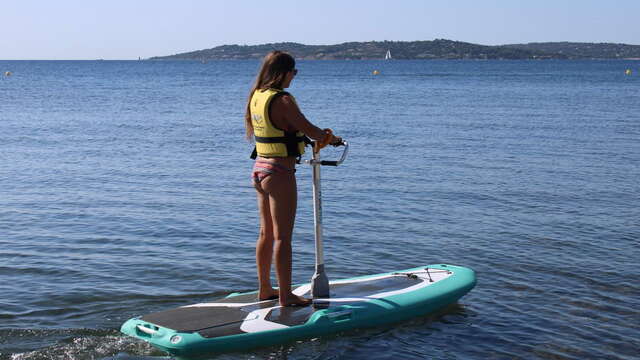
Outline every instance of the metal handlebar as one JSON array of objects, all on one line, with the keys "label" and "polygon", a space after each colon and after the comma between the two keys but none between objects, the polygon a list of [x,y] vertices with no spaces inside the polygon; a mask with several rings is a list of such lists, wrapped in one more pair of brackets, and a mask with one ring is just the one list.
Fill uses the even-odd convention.
[{"label": "metal handlebar", "polygon": [[[343,140],[340,144],[335,146],[344,146],[344,149],[342,154],[339,160],[335,161],[323,160],[319,161],[319,164],[323,166],[337,166],[343,163],[345,160],[348,154],[349,145],[348,142]],[[307,160],[306,163],[312,164],[312,165],[318,160]]]}]

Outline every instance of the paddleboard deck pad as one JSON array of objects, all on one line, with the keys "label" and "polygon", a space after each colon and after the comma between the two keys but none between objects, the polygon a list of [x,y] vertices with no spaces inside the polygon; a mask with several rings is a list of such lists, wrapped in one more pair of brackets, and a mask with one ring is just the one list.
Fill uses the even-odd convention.
[{"label": "paddleboard deck pad", "polygon": [[[330,299],[314,299],[313,305],[298,307],[281,307],[277,300],[258,301],[257,292],[232,294],[215,302],[195,304],[162,311],[130,319],[122,325],[120,332],[145,341],[173,355],[189,355],[199,353],[235,351],[254,347],[265,346],[347,330],[396,322],[427,314],[455,302],[475,286],[476,280],[474,270],[452,265],[430,265],[395,272],[331,281],[330,286]],[[310,283],[295,287],[293,292],[297,295],[310,297]]]}]

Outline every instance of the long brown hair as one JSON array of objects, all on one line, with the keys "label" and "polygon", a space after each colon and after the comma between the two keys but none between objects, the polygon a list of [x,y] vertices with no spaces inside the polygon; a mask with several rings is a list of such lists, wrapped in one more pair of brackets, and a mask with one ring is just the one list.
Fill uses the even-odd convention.
[{"label": "long brown hair", "polygon": [[250,106],[251,97],[255,91],[259,89],[263,90],[269,88],[282,89],[283,83],[288,72],[293,71],[295,67],[295,59],[288,53],[276,50],[267,54],[264,59],[254,85],[249,94],[246,107],[245,120],[246,138],[249,139],[253,138],[253,128],[251,119]]}]

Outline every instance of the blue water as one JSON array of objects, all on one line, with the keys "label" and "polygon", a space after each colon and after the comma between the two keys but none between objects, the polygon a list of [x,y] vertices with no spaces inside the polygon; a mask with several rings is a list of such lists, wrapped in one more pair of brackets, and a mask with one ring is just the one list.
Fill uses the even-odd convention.
[{"label": "blue water", "polygon": [[[350,156],[342,167],[323,169],[325,247],[329,276],[334,279],[403,269],[429,263],[453,263],[477,270],[478,286],[458,303],[432,315],[404,323],[216,357],[222,359],[606,359],[638,359],[640,347],[640,62],[608,61],[327,61],[298,63],[299,73],[291,88],[307,117],[322,127],[329,127],[352,143]],[[243,140],[243,110],[258,62],[94,62],[0,61],[0,74],[10,70],[14,75],[0,77],[0,359],[158,359],[166,354],[118,334],[119,325],[132,316],[255,289],[254,244],[258,229],[255,196],[249,181],[251,145]],[[301,165],[298,171],[299,205],[294,240],[294,283],[307,282],[313,271],[313,228],[309,167]]]}]

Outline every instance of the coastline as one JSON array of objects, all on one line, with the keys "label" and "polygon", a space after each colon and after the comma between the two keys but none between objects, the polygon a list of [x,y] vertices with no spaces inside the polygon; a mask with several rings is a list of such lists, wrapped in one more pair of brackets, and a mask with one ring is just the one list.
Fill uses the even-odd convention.
[{"label": "coastline", "polygon": [[309,45],[288,42],[253,45],[223,45],[207,49],[198,50],[165,56],[155,56],[147,59],[154,60],[168,60],[187,59],[205,62],[212,60],[238,60],[261,59],[270,51],[277,49],[291,53],[296,59],[315,60],[380,60],[389,58],[393,60],[500,60],[509,60],[563,59],[568,60],[591,59],[617,59],[640,58],[640,45],[608,43],[545,42],[537,43],[494,45],[484,45],[444,39],[421,41],[386,41],[350,42],[332,45]]}]

